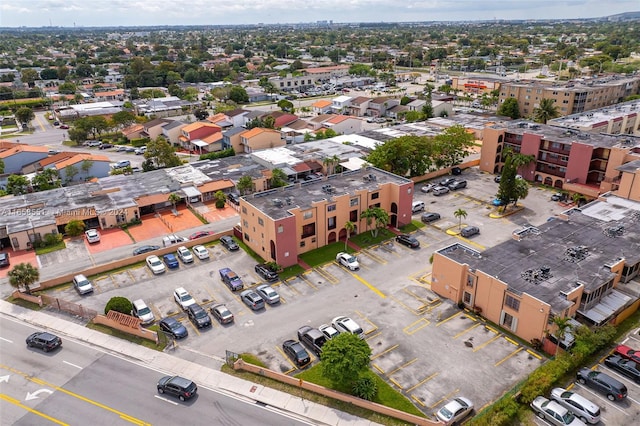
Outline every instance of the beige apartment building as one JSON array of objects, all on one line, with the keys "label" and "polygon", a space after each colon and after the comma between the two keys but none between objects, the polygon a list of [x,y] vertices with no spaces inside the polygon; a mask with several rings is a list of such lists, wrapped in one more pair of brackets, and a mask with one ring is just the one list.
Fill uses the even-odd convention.
[{"label": "beige apartment building", "polygon": [[640,136],[640,100],[634,100],[614,105],[610,107],[596,109],[553,119],[547,122],[548,125],[589,133],[623,134]]}]

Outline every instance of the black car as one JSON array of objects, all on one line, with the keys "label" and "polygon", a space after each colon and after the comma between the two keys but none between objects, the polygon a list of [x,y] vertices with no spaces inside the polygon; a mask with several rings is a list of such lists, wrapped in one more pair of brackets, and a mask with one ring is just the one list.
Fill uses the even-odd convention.
[{"label": "black car", "polygon": [[286,340],[282,346],[284,351],[291,359],[299,367],[307,365],[310,361],[310,355],[300,342],[293,340]]},{"label": "black car", "polygon": [[494,178],[494,182],[499,183],[501,182],[501,175],[496,175]]},{"label": "black car", "polygon": [[265,280],[270,282],[277,281],[279,277],[277,273],[271,270],[270,267],[264,264],[259,264],[255,266],[255,272],[259,275]]},{"label": "black car", "polygon": [[172,317],[163,318],[159,323],[160,330],[169,334],[176,339],[180,339],[184,338],[188,336],[188,331],[181,322]]},{"label": "black car", "polygon": [[100,145],[99,148],[101,150],[112,148],[113,148],[114,145],[110,143],[104,143]]},{"label": "black car", "polygon": [[480,233],[480,231],[478,227],[474,226],[467,226],[460,231],[460,235],[463,237],[467,238]]},{"label": "black car", "polygon": [[419,248],[420,244],[418,240],[414,237],[410,235],[406,234],[401,234],[396,236],[396,242],[398,242],[409,247],[414,248]]},{"label": "black car", "polygon": [[459,167],[453,167],[451,170],[451,174],[454,175],[460,175],[462,173],[462,169]]},{"label": "black car", "polygon": [[182,401],[189,399],[196,395],[197,391],[197,385],[191,380],[178,376],[165,376],[158,381],[157,388],[158,393],[163,394],[169,394],[176,397]]},{"label": "black car", "polygon": [[60,338],[53,334],[46,332],[35,332],[26,339],[26,343],[28,347],[32,347],[40,349],[44,351],[44,352],[48,352],[62,346],[62,342]]},{"label": "black car", "polygon": [[10,260],[9,255],[8,253],[0,252],[0,267],[5,267],[10,266]]},{"label": "black car", "polygon": [[427,223],[435,221],[442,219],[441,218],[440,214],[432,212],[427,212],[422,214],[421,219],[422,223]]},{"label": "black car", "polygon": [[627,397],[627,389],[625,385],[619,381],[608,375],[598,371],[594,371],[588,368],[582,368],[577,374],[577,381],[582,384],[592,388],[607,396],[608,399],[612,401],[621,400]]},{"label": "black car", "polygon": [[235,251],[239,249],[238,245],[231,236],[222,236],[220,239],[221,244],[229,250],[231,251]]},{"label": "black car", "polygon": [[188,316],[193,323],[199,328],[209,327],[212,325],[210,317],[207,313],[200,305],[196,304],[191,304],[193,305],[188,306],[186,311]]},{"label": "black car", "polygon": [[239,205],[240,203],[240,199],[238,194],[233,193],[229,193],[228,195],[227,193],[227,199],[232,203],[236,205]]},{"label": "black car", "polygon": [[151,245],[146,245],[137,248],[133,250],[133,255],[138,255],[146,253],[160,249],[160,247],[159,246]]},{"label": "black car", "polygon": [[640,383],[640,366],[636,362],[631,360],[625,359],[618,355],[611,355],[604,360],[605,365],[628,377],[637,383]]}]

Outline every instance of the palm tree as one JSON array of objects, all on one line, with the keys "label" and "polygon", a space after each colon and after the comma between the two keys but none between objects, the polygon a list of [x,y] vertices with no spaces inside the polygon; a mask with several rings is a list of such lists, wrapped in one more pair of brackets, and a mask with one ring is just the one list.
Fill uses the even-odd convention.
[{"label": "palm tree", "polygon": [[347,244],[349,237],[350,239],[351,234],[355,229],[356,228],[356,224],[355,223],[351,221],[347,221],[344,226],[345,229],[347,233],[347,236],[345,240],[345,253],[347,250]]},{"label": "palm tree", "polygon": [[571,323],[570,325],[571,318],[566,317],[553,316],[552,322],[557,328],[556,334],[555,336],[557,341],[556,352],[555,352],[557,357],[560,341],[564,340],[566,333],[571,330]]},{"label": "palm tree", "polygon": [[461,223],[462,219],[467,217],[468,213],[463,209],[459,208],[454,213],[454,217],[458,218],[459,220],[459,230],[461,227]]},{"label": "palm tree", "polygon": [[238,181],[236,185],[237,189],[240,191],[241,195],[246,195],[247,192],[252,190],[253,188],[253,182],[252,178],[248,175],[243,175]]},{"label": "palm tree", "polygon": [[18,289],[19,291],[20,287],[24,287],[27,294],[31,293],[30,286],[39,279],[39,272],[34,266],[29,263],[20,263],[15,266],[8,274],[10,285]]},{"label": "palm tree", "polygon": [[177,202],[181,201],[181,197],[178,194],[174,193],[170,193],[168,197],[168,201],[172,203],[173,207],[173,210],[176,210],[176,206]]},{"label": "palm tree", "polygon": [[539,107],[534,109],[533,113],[534,117],[534,121],[546,124],[548,120],[558,117],[560,114],[558,109],[555,105],[553,99],[545,98],[541,100]]}]

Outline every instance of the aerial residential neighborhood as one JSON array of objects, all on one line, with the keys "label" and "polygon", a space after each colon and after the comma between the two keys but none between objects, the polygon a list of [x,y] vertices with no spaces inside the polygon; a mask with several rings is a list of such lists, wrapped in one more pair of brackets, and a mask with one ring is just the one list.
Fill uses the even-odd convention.
[{"label": "aerial residential neighborhood", "polygon": [[339,20],[319,11],[317,20],[288,15],[300,23],[283,23],[281,4],[260,5],[262,11],[218,6],[228,21],[217,23],[208,6],[193,4],[189,22],[166,22],[167,16],[185,13],[169,3],[163,15],[150,8],[143,15],[123,4],[113,8],[131,16],[115,18],[109,8],[42,4],[42,12],[66,12],[48,23],[32,21],[37,11],[20,0],[21,8],[8,8],[0,30],[0,299],[1,407],[5,424],[76,423],[167,423],[273,425],[289,424],[384,425],[637,424],[640,420],[640,41],[638,5],[623,1],[609,9],[594,4],[589,18],[576,5],[550,5],[546,15],[525,5],[473,15],[450,2],[451,17],[431,8],[352,3]]}]

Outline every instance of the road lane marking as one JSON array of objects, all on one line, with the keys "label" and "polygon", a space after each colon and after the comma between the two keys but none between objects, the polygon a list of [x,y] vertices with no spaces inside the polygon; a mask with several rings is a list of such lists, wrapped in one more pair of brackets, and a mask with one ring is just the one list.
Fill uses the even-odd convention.
[{"label": "road lane marking", "polygon": [[70,366],[80,369],[82,369],[82,367],[75,364],[71,363],[67,361],[64,361],[62,362]]},{"label": "road lane marking", "polygon": [[170,400],[162,396],[158,395],[154,395],[154,397],[166,402],[171,403],[169,404],[176,405],[177,407],[178,403],[177,402]]},{"label": "road lane marking", "polygon": [[34,409],[23,404],[19,401],[9,396],[4,394],[0,394],[0,399],[4,400],[26,410],[31,413],[39,416],[56,424],[61,425],[68,426],[68,424],[61,421]]},{"label": "road lane marking", "polygon": [[0,337],[0,340],[10,343],[13,343],[13,341],[5,338]]},{"label": "road lane marking", "polygon": [[386,298],[386,295],[379,290],[377,288],[370,284],[358,275],[354,273],[351,274],[355,277],[355,278],[366,286],[371,290],[382,298]]}]

